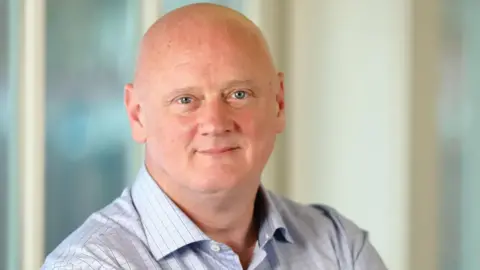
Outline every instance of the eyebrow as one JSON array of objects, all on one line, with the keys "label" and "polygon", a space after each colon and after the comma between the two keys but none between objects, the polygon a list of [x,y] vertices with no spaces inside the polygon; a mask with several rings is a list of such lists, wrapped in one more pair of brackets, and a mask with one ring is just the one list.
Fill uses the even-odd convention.
[{"label": "eyebrow", "polygon": [[[221,88],[221,92],[231,88],[242,86],[246,86],[253,87],[254,85],[253,81],[251,80],[238,80],[234,79],[236,80],[232,80],[225,82]],[[169,94],[169,96],[174,96],[200,91],[202,87],[192,86],[186,86],[188,87],[184,87],[173,89]]]},{"label": "eyebrow", "polygon": [[184,94],[186,94],[199,91],[200,89],[200,87],[188,86],[187,87],[183,87],[174,89],[167,95],[172,96],[176,96]]},{"label": "eyebrow", "polygon": [[241,86],[254,86],[254,84],[252,80],[230,80],[221,87],[222,90],[226,90],[227,89],[236,87]]}]

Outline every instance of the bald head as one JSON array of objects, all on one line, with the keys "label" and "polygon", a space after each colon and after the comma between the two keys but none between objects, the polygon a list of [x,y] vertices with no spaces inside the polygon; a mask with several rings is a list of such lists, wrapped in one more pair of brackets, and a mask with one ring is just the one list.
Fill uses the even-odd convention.
[{"label": "bald head", "polygon": [[164,180],[162,188],[168,189],[165,185],[177,185],[176,188],[200,192],[221,192],[243,187],[257,189],[261,173],[273,148],[275,136],[284,129],[284,103],[283,76],[275,70],[265,41],[259,29],[242,14],[227,8],[210,4],[194,4],[172,11],[161,18],[147,31],[142,42],[134,84],[126,84],[125,101],[134,139],[146,145],[146,164],[154,178]]},{"label": "bald head", "polygon": [[189,62],[195,59],[199,60],[223,58],[227,58],[232,54],[243,55],[244,58],[255,61],[255,65],[261,66],[266,74],[275,76],[276,72],[273,63],[267,44],[261,32],[256,25],[243,15],[235,10],[215,4],[202,3],[184,6],[168,13],[156,21],[145,34],[141,43],[134,83],[141,88],[144,82],[148,82],[154,72],[156,77],[166,69],[170,69],[174,66]]},{"label": "bald head", "polygon": [[244,30],[261,35],[257,27],[247,18],[242,14],[232,9],[219,5],[207,3],[199,3],[184,6],[174,10],[164,15],[153,24],[147,32],[145,36],[147,38],[151,35],[158,35],[159,32],[181,33],[188,34],[194,33],[200,29],[218,31],[223,28],[225,30],[232,26],[243,26]]}]

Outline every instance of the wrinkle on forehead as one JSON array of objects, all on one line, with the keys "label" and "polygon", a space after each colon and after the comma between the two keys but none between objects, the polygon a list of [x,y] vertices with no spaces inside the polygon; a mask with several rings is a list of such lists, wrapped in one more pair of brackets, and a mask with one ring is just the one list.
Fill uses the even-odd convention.
[{"label": "wrinkle on forehead", "polygon": [[276,73],[270,53],[266,42],[257,26],[243,15],[231,9],[222,6],[211,4],[193,4],[175,10],[165,15],[156,21],[145,34],[142,40],[134,80],[134,87],[142,89],[153,76],[157,76],[162,69],[169,66],[182,64],[182,58],[191,59],[191,55],[200,56],[215,60],[233,54],[240,54],[255,61],[257,65],[264,66],[268,76]]}]

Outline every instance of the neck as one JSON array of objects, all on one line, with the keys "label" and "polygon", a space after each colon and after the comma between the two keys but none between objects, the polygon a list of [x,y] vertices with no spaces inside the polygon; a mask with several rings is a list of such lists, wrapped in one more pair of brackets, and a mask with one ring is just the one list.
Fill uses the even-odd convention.
[{"label": "neck", "polygon": [[183,193],[185,196],[179,196],[173,192],[170,194],[165,191],[185,214],[207,235],[215,241],[228,245],[237,253],[255,244],[258,230],[254,217],[254,202],[256,193],[247,194],[239,192],[229,195],[213,195],[191,194],[185,198],[190,192]]},{"label": "neck", "polygon": [[259,181],[254,184],[243,185],[233,190],[211,193],[204,193],[189,189],[168,178],[167,176],[150,171],[153,178],[162,189],[176,204],[204,233],[217,242],[222,243],[230,247],[240,258],[244,267],[250,262],[257,239],[258,235],[258,222],[254,218],[254,211],[255,201],[259,185]]}]

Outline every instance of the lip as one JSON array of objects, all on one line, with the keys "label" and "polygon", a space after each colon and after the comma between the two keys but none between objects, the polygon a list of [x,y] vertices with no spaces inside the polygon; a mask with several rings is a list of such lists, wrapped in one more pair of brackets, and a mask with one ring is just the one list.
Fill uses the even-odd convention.
[{"label": "lip", "polygon": [[199,152],[197,153],[208,155],[218,155],[228,153],[236,150],[240,148],[238,147],[220,147],[218,148],[210,148],[196,151]]}]

